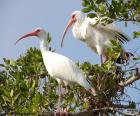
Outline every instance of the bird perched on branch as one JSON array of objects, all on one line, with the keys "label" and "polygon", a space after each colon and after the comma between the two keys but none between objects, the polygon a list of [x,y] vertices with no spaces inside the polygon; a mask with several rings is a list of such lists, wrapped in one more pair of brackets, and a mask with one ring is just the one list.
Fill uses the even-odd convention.
[{"label": "bird perched on branch", "polygon": [[74,11],[72,14],[70,19],[63,33],[62,39],[61,42],[61,47],[62,47],[64,39],[65,36],[69,28],[73,25],[72,31],[74,36],[74,37],[87,44],[87,46],[91,48],[91,50],[98,54],[100,56],[101,60],[101,65],[103,62],[103,56],[105,59],[105,61],[107,61],[109,56],[108,57],[108,53],[107,49],[112,47],[112,42],[110,41],[119,41],[120,44],[122,49],[121,54],[123,53],[124,54],[126,53],[121,44],[122,44],[125,42],[126,42],[130,41],[129,37],[125,34],[118,28],[117,27],[114,23],[106,24],[105,21],[110,18],[106,17],[99,18],[101,17],[90,18],[85,16],[84,15],[81,11]]},{"label": "bird perched on branch", "polygon": [[60,54],[49,51],[48,47],[48,43],[47,39],[48,39],[47,33],[44,29],[40,28],[38,28],[33,31],[23,36],[17,40],[15,44],[16,44],[21,40],[31,36],[35,36],[39,38],[40,46],[41,54],[42,52],[43,61],[47,70],[51,77],[57,80],[59,85],[58,87],[59,95],[58,104],[56,112],[61,112],[60,104],[61,100],[61,84],[62,82],[67,83],[76,83],[80,85],[86,89],[88,91],[89,91],[95,96],[96,94],[94,89],[86,79],[82,72],[71,59],[67,58],[67,57]]}]

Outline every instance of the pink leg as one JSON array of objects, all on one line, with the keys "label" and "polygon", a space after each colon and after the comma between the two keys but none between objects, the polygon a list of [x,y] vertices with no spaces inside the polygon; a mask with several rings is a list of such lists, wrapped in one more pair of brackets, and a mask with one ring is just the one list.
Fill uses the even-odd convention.
[{"label": "pink leg", "polygon": [[55,112],[54,116],[57,116],[57,114],[61,115],[61,102],[62,96],[61,85],[62,84],[58,83],[58,97],[59,95],[58,99],[57,108]]},{"label": "pink leg", "polygon": [[103,63],[103,58],[101,54],[100,56],[100,58],[101,62],[100,60],[101,64],[100,63],[101,67]]},{"label": "pink leg", "polygon": [[58,87],[59,91],[58,89],[59,93],[58,96],[59,94],[58,103],[58,107],[57,107],[61,113],[61,105],[62,93],[61,88],[61,84],[59,84]]},{"label": "pink leg", "polygon": [[58,97],[59,95],[58,99],[57,108],[55,112],[54,116],[60,116],[62,115],[65,116],[63,115],[68,116],[68,113],[66,109],[65,109],[63,112],[61,108],[62,96],[62,91],[61,82],[58,82]]}]

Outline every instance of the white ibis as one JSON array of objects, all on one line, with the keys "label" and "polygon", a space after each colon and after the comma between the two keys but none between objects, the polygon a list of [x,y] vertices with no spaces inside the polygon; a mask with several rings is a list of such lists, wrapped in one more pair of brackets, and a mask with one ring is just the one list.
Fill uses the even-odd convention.
[{"label": "white ibis", "polygon": [[57,80],[59,85],[58,87],[59,93],[58,105],[57,110],[58,112],[62,111],[60,110],[61,92],[61,84],[62,82],[71,83],[76,83],[80,85],[85,88],[85,89],[89,91],[95,96],[95,91],[88,81],[86,79],[81,70],[77,67],[73,61],[65,56],[64,56],[60,54],[49,51],[48,48],[47,34],[45,30],[41,28],[38,28],[34,30],[34,31],[27,34],[23,36],[19,39],[17,40],[15,44],[19,41],[27,37],[34,36],[38,37],[40,41],[40,49],[42,54],[43,60],[44,63],[47,70],[51,77]]},{"label": "white ibis", "polygon": [[109,24],[105,26],[101,25],[99,18],[95,17],[96,18],[91,18],[84,16],[84,14],[80,11],[74,11],[72,14],[70,19],[65,29],[62,37],[61,46],[62,48],[64,38],[69,28],[73,25],[73,29],[72,30],[74,37],[86,43],[88,47],[89,47],[100,56],[101,56],[101,65],[102,63],[102,56],[107,59],[106,49],[112,47],[111,39],[112,40],[119,40],[121,45],[121,43],[129,41],[129,38],[122,32],[118,29],[114,23]]}]

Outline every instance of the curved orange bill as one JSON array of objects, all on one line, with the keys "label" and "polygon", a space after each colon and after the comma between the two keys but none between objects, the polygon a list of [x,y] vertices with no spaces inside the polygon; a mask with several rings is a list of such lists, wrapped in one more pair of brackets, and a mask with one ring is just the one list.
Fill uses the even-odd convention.
[{"label": "curved orange bill", "polygon": [[75,21],[73,18],[71,18],[68,23],[63,33],[63,35],[61,41],[61,49],[63,46],[63,42],[66,34],[68,30],[72,25]]},{"label": "curved orange bill", "polygon": [[31,32],[25,35],[20,38],[14,43],[15,45],[21,40],[28,37],[33,36],[37,36],[37,32],[36,31],[32,31],[34,32]]}]

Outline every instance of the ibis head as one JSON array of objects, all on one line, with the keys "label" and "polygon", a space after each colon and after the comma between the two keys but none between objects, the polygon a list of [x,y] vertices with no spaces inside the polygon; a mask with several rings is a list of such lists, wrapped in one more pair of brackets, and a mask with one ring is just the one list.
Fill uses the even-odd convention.
[{"label": "ibis head", "polygon": [[40,28],[36,28],[35,30],[24,35],[15,42],[15,44],[16,44],[21,40],[31,36],[35,36],[41,39],[45,38],[46,37],[46,33],[44,29]]},{"label": "ibis head", "polygon": [[79,22],[77,23],[82,23],[85,17],[84,16],[82,12],[80,11],[74,11],[71,16],[70,20],[69,20],[67,25],[63,33],[61,41],[61,48],[63,46],[63,42],[66,34],[69,29],[74,23]]}]

